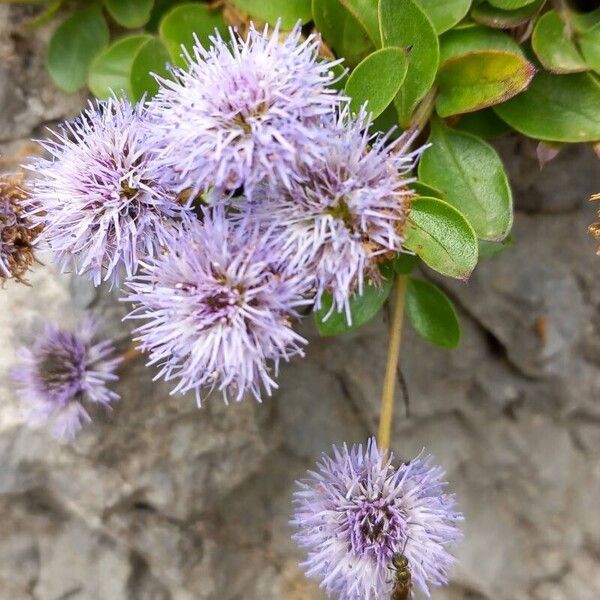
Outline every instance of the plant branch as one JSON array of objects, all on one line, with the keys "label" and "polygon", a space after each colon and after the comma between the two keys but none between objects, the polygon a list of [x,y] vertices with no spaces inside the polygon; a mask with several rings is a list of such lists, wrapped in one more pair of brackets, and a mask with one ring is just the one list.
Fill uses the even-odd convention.
[{"label": "plant branch", "polygon": [[390,325],[390,331],[387,360],[381,402],[381,409],[378,436],[378,444],[381,449],[388,449],[390,444],[397,373],[399,360],[406,291],[408,279],[407,275],[397,275],[394,286],[394,301],[392,319]]}]

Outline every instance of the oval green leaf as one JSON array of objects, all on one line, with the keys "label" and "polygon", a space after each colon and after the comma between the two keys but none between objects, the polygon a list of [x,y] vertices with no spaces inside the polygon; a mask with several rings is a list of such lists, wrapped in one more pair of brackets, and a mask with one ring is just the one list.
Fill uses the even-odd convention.
[{"label": "oval green leaf", "polygon": [[282,29],[290,29],[294,27],[298,21],[305,23],[311,20],[311,0],[232,0],[232,3],[253,17],[269,23],[274,24],[280,19]]},{"label": "oval green leaf", "polygon": [[182,46],[190,52],[195,42],[195,35],[201,44],[206,45],[210,36],[215,35],[215,29],[225,35],[226,27],[221,11],[212,10],[205,5],[194,3],[189,3],[176,6],[163,17],[159,27],[159,35],[167,48],[174,64],[185,67],[187,63],[182,54]]},{"label": "oval green leaf", "polygon": [[459,345],[461,335],[460,326],[456,312],[452,303],[445,293],[435,285],[428,282],[410,277],[408,281],[406,295],[406,313],[414,329],[425,339],[435,345],[445,348],[454,348]]},{"label": "oval green leaf", "polygon": [[481,50],[448,59],[439,70],[437,81],[439,88],[436,104],[437,113],[443,117],[475,111],[504,102],[527,88],[535,73],[535,67],[520,55],[510,52],[498,50]]},{"label": "oval green leaf", "polygon": [[443,64],[450,59],[479,51],[488,50],[496,50],[509,52],[525,57],[523,51],[517,42],[508,34],[504,32],[491,29],[474,24],[470,24],[463,28],[457,28],[442,35],[440,39],[440,64]]},{"label": "oval green leaf", "polygon": [[148,35],[130,35],[118,40],[98,55],[91,65],[88,77],[88,86],[93,94],[98,98],[103,99],[109,98],[113,92],[118,96],[123,92],[133,102],[134,96],[130,81],[132,65],[137,52],[145,42],[152,38]]},{"label": "oval green leaf", "polygon": [[104,4],[107,10],[116,22],[126,28],[136,28],[141,27],[148,22],[154,4],[154,0],[104,0]]},{"label": "oval green leaf", "polygon": [[599,74],[600,72],[600,23],[580,36],[579,41],[582,54],[588,66]]},{"label": "oval green leaf", "polygon": [[399,90],[405,78],[407,71],[406,51],[400,48],[387,47],[376,51],[363,60],[353,71],[347,81],[345,91],[351,98],[350,106],[352,111],[358,112],[362,105],[367,101],[367,111],[371,113],[373,119],[377,118],[392,102]]},{"label": "oval green leaf", "polygon": [[50,75],[56,86],[68,93],[74,93],[83,87],[86,83],[89,66],[97,55],[109,44],[109,30],[99,7],[93,7],[76,12],[69,17],[56,29],[49,42],[47,61],[47,67]]},{"label": "oval green leaf", "polygon": [[555,73],[569,73],[587,71],[588,67],[582,56],[572,40],[568,36],[566,24],[555,10],[551,10],[540,17],[537,22],[532,35],[532,47],[536,55],[544,67],[548,70]]},{"label": "oval green leaf", "polygon": [[418,196],[432,197],[442,199],[444,199],[444,193],[432,186],[428,185],[421,181],[416,181],[411,184],[412,191]]},{"label": "oval green leaf", "polygon": [[322,307],[314,312],[315,320],[319,333],[324,336],[337,335],[358,329],[372,319],[380,310],[390,293],[392,287],[393,279],[390,277],[383,280],[383,285],[377,286],[371,283],[365,283],[362,295],[354,295],[350,300],[351,325],[348,323],[344,312],[331,312],[327,318],[333,304],[331,294],[325,294],[322,300]]},{"label": "oval green leaf", "polygon": [[337,56],[344,57],[346,65],[351,67],[356,65],[371,52],[374,46],[362,24],[341,4],[340,0],[312,0],[313,21],[328,45],[334,50]]},{"label": "oval green leaf", "polygon": [[495,112],[512,127],[524,135],[540,140],[573,143],[600,140],[600,85],[593,76],[587,73],[564,75],[555,75],[541,71],[536,76],[526,91],[505,103],[494,107]]},{"label": "oval green leaf", "polygon": [[491,5],[498,8],[506,10],[516,10],[532,4],[536,0],[487,0]]},{"label": "oval green leaf", "polygon": [[439,44],[436,32],[431,22],[420,7],[414,0],[380,0],[379,7],[379,20],[383,46],[391,46],[411,49],[408,58],[408,70],[404,83],[394,101],[399,115],[400,124],[405,127],[410,124],[412,114],[418,103],[427,93],[434,83],[439,61]]},{"label": "oval green leaf", "polygon": [[466,217],[480,239],[496,241],[504,239],[509,233],[513,220],[511,191],[503,165],[496,151],[487,143],[471,134],[449,128],[436,118],[433,122],[429,142],[433,145],[422,157],[419,167],[419,179],[443,191],[447,201],[458,209]]},{"label": "oval green leaf", "polygon": [[139,101],[145,94],[147,99],[153,97],[159,89],[159,85],[152,73],[165,77],[169,76],[168,66],[170,59],[169,53],[163,43],[159,39],[153,38],[149,38],[139,49],[135,56],[132,64],[130,80],[131,90],[136,101]]},{"label": "oval green leaf", "polygon": [[478,23],[490,27],[500,29],[511,29],[527,22],[532,18],[546,0],[535,0],[533,3],[519,9],[513,10],[504,10],[493,6],[486,2],[483,2],[475,6],[470,13],[471,18]]},{"label": "oval green leaf", "polygon": [[460,279],[467,279],[477,264],[478,256],[478,245],[476,235],[470,224],[458,210],[449,204],[437,198],[419,197],[413,201],[406,232],[405,248],[414,252],[430,267],[444,275]]},{"label": "oval green leaf", "polygon": [[462,115],[455,125],[455,128],[485,139],[494,139],[512,130],[505,122],[496,115],[492,108],[488,108],[482,110]]},{"label": "oval green leaf", "polygon": [[417,2],[431,21],[435,28],[438,34],[445,32],[461,21],[467,14],[473,0],[417,0]]},{"label": "oval green leaf", "polygon": [[376,48],[381,47],[381,33],[379,28],[378,11],[378,0],[341,0],[342,5],[346,8],[362,26],[369,36],[369,37]]}]

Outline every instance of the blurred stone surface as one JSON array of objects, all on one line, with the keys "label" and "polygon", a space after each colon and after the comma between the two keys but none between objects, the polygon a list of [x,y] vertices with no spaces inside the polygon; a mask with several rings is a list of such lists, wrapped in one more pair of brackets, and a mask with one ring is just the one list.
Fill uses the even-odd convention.
[{"label": "blurred stone surface", "polygon": [[[293,483],[331,443],[362,441],[375,429],[386,348],[386,326],[382,317],[349,336],[320,340],[309,321],[301,329],[311,340],[306,357],[282,368],[280,392],[260,405],[248,401],[227,407],[216,397],[198,411],[192,397],[170,397],[168,386],[150,381],[153,374],[139,361],[128,366],[118,387],[123,399],[110,415],[98,414],[95,423],[72,445],[57,443],[44,432],[24,428],[8,375],[18,345],[27,341],[38,323],[47,320],[72,325],[88,306],[104,314],[107,331],[125,350],[129,333],[120,320],[125,309],[108,290],[93,290],[86,282],[57,274],[49,259],[31,275],[32,288],[9,284],[0,293],[0,596],[2,600],[323,600],[322,592],[297,569],[301,555],[290,539],[289,515]],[[513,248],[481,264],[468,284],[442,282],[448,293],[457,301],[464,332],[461,348],[448,352],[431,348],[407,328],[402,350],[402,367],[409,391],[411,417],[406,419],[399,391],[393,447],[408,458],[426,445],[446,468],[466,517],[459,566],[448,589],[432,591],[435,600],[597,600],[600,588],[600,261],[585,228],[594,218],[594,207],[586,202],[589,193],[600,190],[599,164],[587,147],[569,148],[540,172],[535,162],[535,144],[508,138],[498,143],[512,174],[516,208]],[[17,154],[29,136],[54,119],[73,114],[82,99],[64,97],[52,88],[43,69],[44,39],[19,36],[10,8],[0,5],[0,151]]]}]

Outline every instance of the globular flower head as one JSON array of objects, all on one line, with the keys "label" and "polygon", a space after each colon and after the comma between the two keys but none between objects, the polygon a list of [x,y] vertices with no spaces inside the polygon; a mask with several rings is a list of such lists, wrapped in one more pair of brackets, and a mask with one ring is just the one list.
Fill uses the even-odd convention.
[{"label": "globular flower head", "polygon": [[323,156],[312,163],[299,165],[301,177],[287,188],[281,185],[263,188],[259,198],[246,205],[247,216],[274,227],[279,225],[283,253],[295,264],[302,264],[316,275],[316,304],[319,308],[323,294],[330,291],[334,301],[332,310],[345,311],[350,322],[349,300],[354,293],[362,294],[365,277],[379,281],[378,262],[402,249],[405,221],[410,209],[411,192],[409,174],[423,149],[412,151],[408,149],[415,135],[406,134],[391,143],[388,136],[374,136],[369,133],[369,122],[364,110],[354,120],[345,109],[322,145]]},{"label": "globular flower head", "polygon": [[45,227],[41,238],[56,254],[60,266],[64,269],[73,267],[78,274],[88,273],[96,286],[104,279],[116,283],[124,272],[128,277],[133,274],[141,257],[156,253],[163,244],[173,223],[193,218],[187,205],[158,183],[157,166],[151,159],[143,125],[146,115],[143,103],[133,106],[125,99],[112,98],[92,105],[75,121],[67,123],[54,139],[42,141],[41,145],[50,153],[51,159],[41,158],[28,167],[39,176],[33,183],[31,202],[36,221]]},{"label": "globular flower head", "polygon": [[0,180],[0,283],[10,278],[23,282],[23,277],[35,260],[33,245],[41,230],[41,226],[32,223],[27,205],[28,194],[24,185],[22,175],[1,175]]},{"label": "globular flower head", "polygon": [[115,371],[121,359],[115,356],[111,340],[98,341],[96,321],[87,315],[78,328],[77,333],[57,328],[49,323],[30,347],[20,349],[21,363],[11,371],[13,379],[19,387],[25,414],[32,425],[52,424],[55,436],[72,440],[85,423],[92,422],[87,408],[94,403],[107,407],[120,397],[108,388],[107,384],[118,379]]},{"label": "globular flower head", "polygon": [[304,566],[308,576],[318,578],[327,593],[343,600],[390,600],[396,573],[391,559],[400,554],[408,560],[413,585],[429,595],[428,586],[447,584],[449,568],[456,562],[447,549],[462,537],[456,523],[463,518],[454,508],[455,496],[445,493],[444,470],[433,464],[430,456],[420,456],[397,467],[393,465],[393,455],[379,450],[372,438],[365,448],[360,446],[333,448],[333,457],[324,455],[315,472],[310,472],[307,479],[298,483],[299,488],[295,495],[296,508],[292,523],[299,529],[293,538],[309,552]]},{"label": "globular flower head", "polygon": [[266,26],[262,32],[251,26],[246,37],[242,38],[231,28],[229,41],[223,40],[218,33],[212,38],[213,46],[206,49],[196,42],[192,56],[186,54],[188,68],[174,70],[174,79],[160,79],[161,89],[150,105],[151,116],[150,135],[160,161],[180,189],[206,190],[213,187],[231,191],[243,186],[250,196],[256,184],[264,179],[289,183],[295,176],[295,166],[299,156],[310,162],[319,151],[324,132],[321,123],[342,99],[329,85],[334,79],[330,63],[316,61],[320,41],[313,34],[301,42],[301,30],[299,25],[282,41],[278,26],[270,34]]},{"label": "globular flower head", "polygon": [[142,350],[150,352],[150,364],[160,365],[159,377],[179,380],[173,392],[195,390],[199,403],[204,392],[219,389],[227,400],[232,395],[239,401],[247,390],[260,400],[262,388],[269,394],[276,384],[273,378],[280,360],[302,353],[304,339],[292,330],[291,321],[297,317],[296,307],[306,303],[303,297],[308,284],[304,276],[286,272],[278,263],[278,253],[272,246],[268,234],[234,227],[220,207],[204,212],[202,225],[198,222],[173,239],[166,253],[143,263],[143,269],[127,285],[132,291],[126,299],[137,305],[129,317],[147,321],[135,331]]}]

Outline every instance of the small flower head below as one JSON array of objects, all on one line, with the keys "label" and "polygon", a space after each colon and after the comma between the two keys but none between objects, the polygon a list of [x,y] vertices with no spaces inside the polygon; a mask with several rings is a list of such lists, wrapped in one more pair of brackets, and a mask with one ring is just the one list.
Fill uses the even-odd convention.
[{"label": "small flower head below", "polygon": [[62,269],[73,268],[79,274],[87,274],[97,286],[104,279],[116,284],[122,275],[133,276],[140,258],[156,253],[164,244],[172,224],[191,219],[189,208],[158,183],[157,165],[150,159],[143,126],[146,114],[143,102],[134,107],[125,99],[112,98],[107,101],[92,104],[76,120],[66,123],[54,138],[40,143],[52,157],[35,160],[28,168],[38,176],[33,182],[31,204],[36,223],[43,224],[44,230],[40,240],[54,252]]},{"label": "small flower head below", "polygon": [[55,437],[62,439],[73,439],[85,423],[92,422],[88,409],[93,403],[108,407],[120,397],[107,387],[109,383],[117,380],[116,369],[121,360],[114,355],[115,350],[111,341],[98,341],[96,323],[92,317],[86,316],[75,333],[48,324],[29,348],[22,348],[20,352],[21,363],[12,370],[12,377],[19,388],[23,409],[30,424],[34,426],[51,424]]},{"label": "small flower head below", "polygon": [[462,537],[457,525],[463,516],[455,510],[455,496],[445,493],[444,470],[433,464],[431,456],[420,456],[397,467],[393,466],[394,456],[378,449],[372,438],[365,448],[360,446],[333,448],[333,457],[324,455],[315,472],[310,471],[307,479],[299,482],[295,497],[296,508],[292,523],[299,529],[293,538],[309,552],[304,567],[308,576],[319,579],[327,593],[342,600],[390,600],[395,574],[392,558],[400,554],[406,556],[414,586],[429,596],[429,585],[443,585],[447,583],[449,570],[455,561],[448,549]]},{"label": "small flower head below", "polygon": [[196,43],[192,56],[187,55],[188,68],[174,70],[175,80],[159,79],[162,88],[150,104],[149,136],[159,160],[179,190],[190,188],[203,191],[213,187],[223,190],[235,190],[243,186],[250,196],[255,185],[265,179],[288,184],[296,176],[295,166],[299,156],[310,162],[319,152],[325,133],[321,125],[343,98],[330,86],[334,79],[331,69],[332,63],[317,61],[319,39],[313,34],[303,41],[299,25],[282,41],[278,26],[270,32],[266,26],[261,32],[251,26],[245,39],[230,28],[230,40],[226,41],[217,34],[211,39],[213,45],[207,49]]},{"label": "small flower head below", "polygon": [[41,230],[41,225],[34,226],[31,220],[27,202],[28,194],[24,185],[22,175],[0,175],[0,282],[13,278],[18,281],[24,282],[24,275],[35,261],[33,245]]},{"label": "small flower head below", "polygon": [[239,401],[247,391],[260,401],[262,389],[268,394],[277,386],[274,380],[280,360],[303,354],[302,346],[307,342],[291,328],[292,322],[298,317],[297,308],[309,302],[303,298],[311,281],[306,275],[289,272],[277,262],[278,252],[273,247],[268,233],[237,228],[228,220],[221,207],[203,212],[202,224],[198,221],[170,243],[168,252],[144,263],[141,272],[127,283],[132,293],[126,298],[137,306],[128,317],[147,321],[136,330],[141,349],[150,353],[150,365],[160,365],[159,377],[179,380],[172,393],[195,390],[199,402],[204,394],[216,388],[222,392],[226,400],[232,396]]},{"label": "small flower head below", "polygon": [[404,240],[404,227],[412,196],[410,173],[423,149],[409,150],[414,135],[406,134],[391,142],[388,136],[370,135],[370,122],[364,110],[352,119],[346,107],[322,144],[322,156],[311,163],[299,165],[299,176],[288,189],[281,185],[263,190],[258,199],[245,205],[248,216],[278,229],[283,252],[289,260],[316,274],[316,307],[320,308],[323,293],[330,292],[334,300],[332,310],[344,311],[350,323],[349,300],[354,293],[362,294],[364,282],[367,277],[377,283],[380,278],[378,266],[380,262],[400,251]]}]

